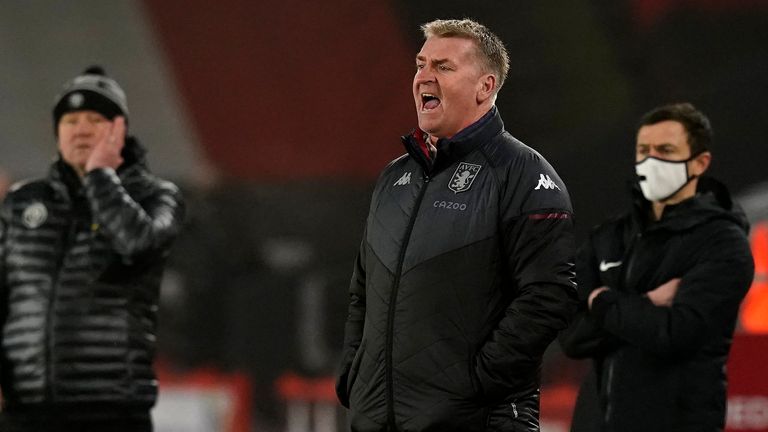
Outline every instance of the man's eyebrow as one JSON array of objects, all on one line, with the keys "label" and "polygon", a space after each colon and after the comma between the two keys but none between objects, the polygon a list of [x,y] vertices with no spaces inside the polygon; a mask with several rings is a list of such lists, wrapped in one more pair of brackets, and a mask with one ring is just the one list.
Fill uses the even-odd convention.
[{"label": "man's eyebrow", "polygon": [[656,144],[647,143],[643,142],[638,142],[637,145],[640,146],[651,146],[655,147],[668,146],[674,146],[676,145],[670,142],[664,142]]},{"label": "man's eyebrow", "polygon": [[[440,58],[438,59],[432,59],[431,62],[433,64],[439,64],[446,63],[450,62],[450,60],[446,58]],[[416,61],[421,61],[425,62],[427,58],[422,55],[417,55],[416,57]]]}]

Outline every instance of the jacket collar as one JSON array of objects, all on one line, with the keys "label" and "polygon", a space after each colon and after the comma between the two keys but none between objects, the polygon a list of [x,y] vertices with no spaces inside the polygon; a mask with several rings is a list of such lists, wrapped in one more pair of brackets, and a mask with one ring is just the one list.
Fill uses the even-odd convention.
[{"label": "jacket collar", "polygon": [[640,219],[641,225],[645,225],[648,230],[661,230],[680,231],[688,229],[715,218],[729,219],[742,228],[745,232],[749,232],[749,224],[741,207],[733,201],[725,185],[713,178],[708,176],[699,178],[696,195],[677,204],[665,206],[661,219],[655,222],[648,222],[648,216],[650,212],[650,203],[643,198],[638,186],[632,190],[635,196],[635,216]]},{"label": "jacket collar", "polygon": [[417,128],[409,134],[401,138],[406,150],[422,167],[428,174],[435,174],[452,165],[458,160],[471,152],[504,130],[503,122],[495,106],[479,120],[461,131],[449,139],[442,138],[437,141],[437,152],[434,159],[429,158],[425,152],[427,134]]},{"label": "jacket collar", "polygon": [[80,193],[82,184],[81,180],[73,168],[62,159],[60,155],[49,168],[49,178],[56,195],[64,200],[69,201]]}]

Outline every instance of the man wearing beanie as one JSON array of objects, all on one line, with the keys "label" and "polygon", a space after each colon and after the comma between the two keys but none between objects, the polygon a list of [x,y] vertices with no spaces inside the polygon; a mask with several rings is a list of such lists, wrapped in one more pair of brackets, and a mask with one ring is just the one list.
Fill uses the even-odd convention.
[{"label": "man wearing beanie", "polygon": [[151,431],[150,409],[156,401],[157,383],[153,370],[159,287],[168,251],[179,230],[184,209],[177,186],[151,175],[145,163],[145,149],[125,131],[129,111],[123,89],[99,67],[91,67],[66,85],[54,104],[53,117],[59,155],[45,177],[13,185],[0,210],[0,380],[3,402],[0,424],[1,431]]}]

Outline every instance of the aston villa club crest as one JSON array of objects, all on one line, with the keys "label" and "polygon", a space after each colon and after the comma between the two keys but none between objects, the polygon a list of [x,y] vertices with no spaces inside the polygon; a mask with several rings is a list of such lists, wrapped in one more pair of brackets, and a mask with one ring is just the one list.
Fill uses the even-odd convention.
[{"label": "aston villa club crest", "polygon": [[454,192],[457,193],[463,192],[469,190],[477,175],[482,167],[481,165],[467,163],[465,162],[461,162],[454,173],[448,184],[448,188]]}]

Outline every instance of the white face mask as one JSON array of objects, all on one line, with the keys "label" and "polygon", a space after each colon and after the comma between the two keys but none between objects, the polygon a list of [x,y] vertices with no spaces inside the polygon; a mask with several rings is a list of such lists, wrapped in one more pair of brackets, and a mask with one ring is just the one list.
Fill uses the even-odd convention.
[{"label": "white face mask", "polygon": [[682,161],[670,161],[648,156],[643,160],[635,164],[639,184],[643,194],[648,201],[663,201],[669,198],[679,191],[691,180],[696,176],[688,176],[687,164],[692,158]]}]

